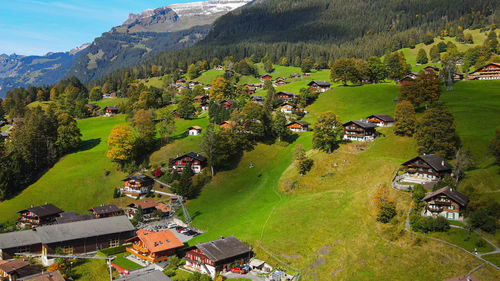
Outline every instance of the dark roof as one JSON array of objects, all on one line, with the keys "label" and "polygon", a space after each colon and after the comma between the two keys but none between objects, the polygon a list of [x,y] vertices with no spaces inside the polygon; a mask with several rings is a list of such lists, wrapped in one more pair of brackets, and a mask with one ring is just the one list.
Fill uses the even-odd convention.
[{"label": "dark roof", "polygon": [[196,247],[200,250],[211,260],[215,261],[215,262],[238,256],[244,254],[252,252],[248,247],[235,237],[230,235],[229,237],[223,238],[216,240],[196,245]]},{"label": "dark roof", "polygon": [[430,65],[425,67],[424,68],[424,69],[429,68],[433,69],[435,71],[439,71],[439,68],[435,66]]},{"label": "dark roof", "polygon": [[469,201],[468,197],[452,188],[445,186],[445,187],[430,193],[425,196],[422,200],[423,201],[427,201],[437,196],[442,194],[446,196],[459,204],[464,207],[467,206],[467,205]]},{"label": "dark roof", "polygon": [[347,122],[343,124],[344,127],[349,124],[352,123],[353,123],[361,127],[366,129],[369,128],[373,128],[377,127],[377,126],[373,124],[363,120],[353,120],[348,122]]},{"label": "dark roof", "polygon": [[154,180],[150,177],[146,175],[142,174],[140,175],[129,175],[124,179],[121,181],[128,181],[132,180],[141,182],[154,183]]},{"label": "dark roof", "polygon": [[47,205],[38,206],[25,209],[18,212],[18,213],[27,212],[31,212],[38,216],[38,217],[42,217],[56,215],[63,212],[62,210],[52,204],[45,204]]},{"label": "dark roof", "polygon": [[12,260],[4,262],[5,263],[0,263],[0,270],[1,270],[6,273],[9,274],[18,270],[29,265],[27,262],[22,259],[15,259],[17,260]]},{"label": "dark roof", "polygon": [[452,166],[445,160],[439,156],[435,154],[425,154],[416,157],[402,164],[402,165],[406,165],[412,162],[417,159],[417,158],[422,160],[428,164],[435,170],[439,172],[451,171],[452,170]]},{"label": "dark roof", "polygon": [[315,84],[322,87],[327,87],[332,85],[329,82],[325,81],[318,80],[314,80],[309,83],[308,82],[308,86],[312,86],[310,85]]},{"label": "dark roof", "polygon": [[179,156],[171,160],[171,162],[176,162],[174,161],[179,160],[187,156],[193,159],[195,159],[199,161],[204,162],[208,160],[203,156],[194,152],[189,152],[189,153]]},{"label": "dark roof", "polygon": [[116,279],[116,281],[172,281],[171,279],[160,271],[155,270],[151,270],[151,271],[136,273],[138,274],[131,273],[133,274]]},{"label": "dark roof", "polygon": [[292,122],[286,125],[287,126],[291,125],[296,123],[301,125],[302,126],[308,126],[311,124],[307,122],[302,120],[298,120],[293,122]]},{"label": "dark roof", "polygon": [[104,109],[108,108],[107,109],[114,111],[118,111],[118,107],[116,106],[108,106]]},{"label": "dark roof", "polygon": [[26,246],[40,244],[41,240],[37,233],[31,230],[21,231],[11,232],[0,234],[0,249],[7,249]]},{"label": "dark roof", "polygon": [[297,94],[287,91],[281,91],[276,94],[277,95],[284,94],[290,96],[295,97],[299,96]]},{"label": "dark roof", "polygon": [[115,205],[113,204],[109,205],[103,205],[96,207],[91,208],[89,211],[91,211],[99,215],[111,214],[112,213],[121,212],[122,210]]},{"label": "dark roof", "polygon": [[367,119],[373,116],[374,117],[375,117],[383,121],[388,122],[393,122],[395,121],[393,117],[385,114],[375,114],[368,116]]},{"label": "dark roof", "polygon": [[26,279],[23,280],[25,281],[65,281],[65,280],[62,276],[59,271],[50,272],[49,270],[49,272],[45,272],[29,277]]},{"label": "dark roof", "polygon": [[92,214],[87,214],[79,215],[72,211],[68,212],[65,212],[60,214],[60,215],[61,216],[56,218],[56,223],[60,224],[65,223],[81,221],[95,219],[96,217]]},{"label": "dark roof", "polygon": [[264,100],[264,98],[263,97],[259,95],[254,95],[256,96],[252,96],[251,99],[258,100]]}]

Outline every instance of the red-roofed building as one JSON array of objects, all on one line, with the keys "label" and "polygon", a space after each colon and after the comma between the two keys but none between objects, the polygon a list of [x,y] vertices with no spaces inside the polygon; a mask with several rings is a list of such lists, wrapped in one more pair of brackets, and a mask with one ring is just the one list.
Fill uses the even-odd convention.
[{"label": "red-roofed building", "polygon": [[147,262],[152,263],[160,262],[168,259],[168,257],[174,255],[176,250],[177,249],[184,246],[182,242],[169,230],[165,230],[158,232],[151,232],[144,229],[141,229],[136,232],[137,236],[128,240],[128,242],[132,242],[132,246],[125,249],[135,256]]}]

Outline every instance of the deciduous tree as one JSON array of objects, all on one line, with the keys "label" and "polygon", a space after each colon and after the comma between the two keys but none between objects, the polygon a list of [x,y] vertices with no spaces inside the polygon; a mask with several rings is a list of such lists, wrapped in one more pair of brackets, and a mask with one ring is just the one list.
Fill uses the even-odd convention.
[{"label": "deciduous tree", "polygon": [[92,101],[97,101],[102,99],[102,95],[101,88],[98,86],[96,86],[92,88],[89,94],[89,100]]},{"label": "deciduous tree", "polygon": [[57,118],[58,127],[57,130],[57,139],[55,143],[57,149],[59,153],[59,155],[63,155],[67,153],[75,151],[79,147],[81,140],[81,134],[76,121],[73,117],[66,113],[61,113]]},{"label": "deciduous tree", "polygon": [[405,100],[398,101],[395,111],[395,116],[394,133],[398,135],[405,136],[411,136],[415,133],[416,127],[416,119],[414,107],[409,101]]},{"label": "deciduous tree", "polygon": [[193,103],[193,99],[188,96],[183,96],[178,104],[177,108],[177,112],[181,118],[188,119],[192,119],[196,111],[196,109]]},{"label": "deciduous tree", "polygon": [[116,125],[112,130],[108,138],[108,150],[106,156],[119,163],[122,165],[129,161],[133,159],[134,140],[132,128],[126,125]]},{"label": "deciduous tree", "polygon": [[426,53],[425,49],[421,48],[418,52],[417,57],[416,59],[418,64],[426,64],[428,63],[428,59],[427,52]]},{"label": "deciduous tree", "polygon": [[285,139],[290,135],[290,131],[286,126],[288,122],[284,113],[280,112],[276,112],[272,125],[273,125],[273,133],[277,136],[279,141]]},{"label": "deciduous tree", "polygon": [[210,90],[210,99],[214,101],[219,102],[233,98],[233,89],[231,83],[223,77],[219,76],[213,80],[212,86]]},{"label": "deciduous tree", "polygon": [[340,145],[338,144],[342,141],[344,129],[341,122],[335,114],[331,111],[327,111],[320,115],[314,129],[313,136],[313,147],[330,153]]},{"label": "deciduous tree", "polygon": [[169,142],[168,141],[170,135],[174,133],[175,133],[175,121],[171,110],[166,107],[159,109],[156,112],[156,118],[158,121],[158,131],[162,140],[162,142],[165,141]]},{"label": "deciduous tree", "polygon": [[395,81],[399,81],[411,71],[411,67],[408,63],[407,65],[406,59],[403,54],[404,53],[397,52],[393,52],[395,53],[388,54],[385,58],[385,64],[387,68],[388,74],[388,78],[393,80]]}]

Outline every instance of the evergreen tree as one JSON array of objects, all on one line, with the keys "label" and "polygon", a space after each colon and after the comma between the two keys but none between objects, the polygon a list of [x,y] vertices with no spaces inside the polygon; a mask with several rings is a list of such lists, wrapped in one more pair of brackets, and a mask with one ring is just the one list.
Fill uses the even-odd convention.
[{"label": "evergreen tree", "polygon": [[415,133],[416,127],[416,120],[415,111],[413,106],[410,102],[405,100],[398,101],[395,111],[395,116],[394,133],[398,135],[405,136],[411,136]]},{"label": "evergreen tree", "polygon": [[60,156],[70,152],[76,151],[79,147],[81,140],[81,136],[80,129],[78,128],[76,120],[71,116],[66,113],[62,113],[57,119],[58,126],[57,131],[57,139],[55,144]]},{"label": "evergreen tree", "polygon": [[426,111],[418,123],[416,135],[418,153],[422,154],[425,153],[427,154],[434,153],[446,158],[450,158],[454,155],[460,144],[459,138],[455,130],[455,122],[452,114],[446,109],[444,105],[437,103]]},{"label": "evergreen tree", "polygon": [[417,63],[420,64],[427,64],[428,62],[428,57],[426,52],[425,49],[421,48],[422,49],[419,49],[417,56]]},{"label": "evergreen tree", "polygon": [[319,149],[330,153],[338,147],[343,138],[343,134],[344,130],[341,122],[335,114],[331,111],[327,111],[320,115],[314,129],[313,136],[313,148]]},{"label": "evergreen tree", "polygon": [[217,133],[216,126],[213,124],[209,124],[206,129],[203,135],[202,139],[200,143],[200,148],[203,153],[207,156],[208,164],[211,170],[212,177],[215,176],[215,167],[218,162],[218,158],[220,153],[219,149],[219,145],[218,143],[219,139]]},{"label": "evergreen tree", "polygon": [[277,102],[279,102],[277,97],[275,88],[271,86],[272,87],[267,90],[267,95],[264,102],[264,107],[267,111],[272,112],[274,107],[279,103]]},{"label": "evergreen tree", "polygon": [[164,141],[168,142],[169,136],[174,133],[175,133],[175,121],[172,113],[168,107],[163,107],[165,108],[158,109],[156,112],[156,118],[158,122],[158,130],[163,144]]},{"label": "evergreen tree", "polygon": [[190,164],[187,164],[183,169],[181,174],[176,192],[179,195],[185,198],[189,199],[193,198],[196,194],[193,184],[192,180],[193,172]]},{"label": "evergreen tree", "polygon": [[285,126],[289,123],[288,122],[284,113],[280,112],[277,112],[274,117],[272,131],[273,129],[273,133],[277,136],[279,141],[281,141],[285,139],[290,135],[290,130]]}]

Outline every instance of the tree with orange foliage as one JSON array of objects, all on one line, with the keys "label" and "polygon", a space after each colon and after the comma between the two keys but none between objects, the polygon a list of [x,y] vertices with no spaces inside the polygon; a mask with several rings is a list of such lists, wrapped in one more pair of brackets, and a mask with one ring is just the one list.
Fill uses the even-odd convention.
[{"label": "tree with orange foliage", "polygon": [[210,90],[210,99],[219,102],[233,98],[233,88],[230,82],[223,77],[219,76],[213,80],[212,86]]},{"label": "tree with orange foliage", "polygon": [[119,163],[123,166],[124,163],[131,160],[133,158],[134,140],[132,128],[126,125],[116,125],[112,130],[108,138],[107,142],[109,147],[106,156]]}]

